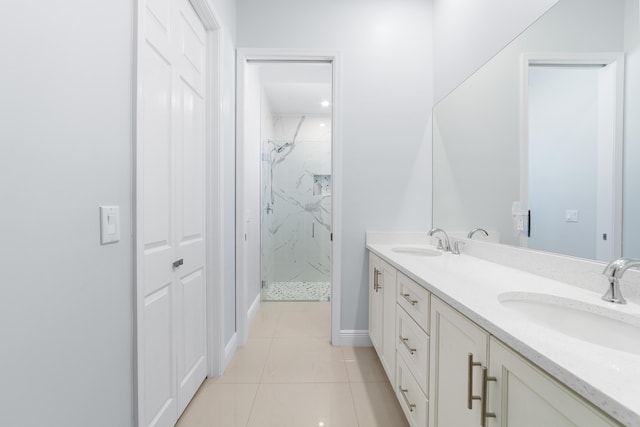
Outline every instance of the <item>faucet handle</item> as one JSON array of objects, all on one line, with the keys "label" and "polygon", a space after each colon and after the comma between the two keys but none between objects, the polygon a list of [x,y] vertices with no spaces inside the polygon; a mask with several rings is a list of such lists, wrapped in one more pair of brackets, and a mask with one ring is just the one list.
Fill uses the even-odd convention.
[{"label": "faucet handle", "polygon": [[452,254],[457,255],[461,254],[460,249],[461,247],[465,245],[465,242],[457,240],[455,240],[453,245]]}]

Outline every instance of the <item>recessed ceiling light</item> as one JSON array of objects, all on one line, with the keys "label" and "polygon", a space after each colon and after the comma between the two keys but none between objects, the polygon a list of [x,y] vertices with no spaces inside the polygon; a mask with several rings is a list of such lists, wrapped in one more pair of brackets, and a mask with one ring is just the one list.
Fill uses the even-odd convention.
[{"label": "recessed ceiling light", "polygon": [[320,126],[321,127],[325,127],[326,126],[325,123],[321,123]]},{"label": "recessed ceiling light", "polygon": [[325,101],[327,100],[321,102],[321,104],[322,107],[328,107],[330,103],[328,102],[330,101]]}]

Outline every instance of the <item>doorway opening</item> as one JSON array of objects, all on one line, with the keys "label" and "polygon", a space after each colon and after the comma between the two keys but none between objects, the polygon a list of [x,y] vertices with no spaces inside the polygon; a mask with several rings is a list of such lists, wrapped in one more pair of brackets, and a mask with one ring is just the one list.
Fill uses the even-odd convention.
[{"label": "doorway opening", "polygon": [[331,168],[331,111],[332,99],[330,63],[317,63],[249,62],[249,68],[254,68],[259,79],[260,93],[260,158],[261,162],[260,187],[260,277],[262,301],[330,301]]},{"label": "doorway opening", "polygon": [[557,252],[578,257],[606,261],[617,258],[621,252],[620,235],[621,198],[618,189],[621,178],[623,57],[613,53],[597,56],[558,54],[553,56],[525,55],[523,66],[523,112],[521,198],[528,210],[526,232],[523,242],[528,248]]},{"label": "doorway opening", "polygon": [[249,324],[261,303],[302,301],[326,304],[326,312],[330,311],[332,343],[339,342],[339,195],[340,189],[339,144],[335,143],[339,128],[337,121],[337,54],[322,54],[265,50],[238,51],[238,90],[237,207],[237,330],[238,346],[246,343]]}]

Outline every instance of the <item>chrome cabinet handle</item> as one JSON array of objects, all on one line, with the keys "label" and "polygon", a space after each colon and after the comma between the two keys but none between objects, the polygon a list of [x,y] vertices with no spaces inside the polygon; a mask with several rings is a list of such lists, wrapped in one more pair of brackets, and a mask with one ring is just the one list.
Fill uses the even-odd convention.
[{"label": "chrome cabinet handle", "polygon": [[468,409],[472,410],[472,404],[473,400],[479,400],[483,399],[479,396],[473,396],[473,367],[477,366],[481,366],[481,362],[473,362],[473,353],[468,353],[468,392],[467,397]]},{"label": "chrome cabinet handle", "polygon": [[401,385],[398,386],[398,387],[406,404],[409,408],[410,412],[413,412],[416,407],[416,405],[411,403],[410,402],[407,396],[408,390],[409,389],[403,389]]},{"label": "chrome cabinet handle", "polygon": [[381,271],[376,268],[374,268],[374,289],[377,293],[382,287],[379,283],[379,276],[381,275]]},{"label": "chrome cabinet handle", "polygon": [[184,264],[184,260],[182,258],[178,260],[177,260],[172,263],[172,266],[174,269],[179,267],[183,265]]},{"label": "chrome cabinet handle", "polygon": [[482,367],[482,375],[483,379],[482,384],[482,394],[481,401],[482,399],[481,412],[481,427],[486,427],[486,418],[496,418],[496,414],[493,412],[487,412],[487,385],[489,381],[497,381],[497,377],[488,376],[488,372],[486,367]]},{"label": "chrome cabinet handle", "polygon": [[417,300],[413,300],[410,298],[410,294],[406,293],[408,294],[401,294],[402,297],[406,300],[413,306],[415,306],[418,302]]},{"label": "chrome cabinet handle", "polygon": [[402,337],[402,335],[399,335],[399,338],[406,348],[410,353],[412,355],[418,350],[414,348],[411,348],[408,344],[408,340],[410,339]]}]

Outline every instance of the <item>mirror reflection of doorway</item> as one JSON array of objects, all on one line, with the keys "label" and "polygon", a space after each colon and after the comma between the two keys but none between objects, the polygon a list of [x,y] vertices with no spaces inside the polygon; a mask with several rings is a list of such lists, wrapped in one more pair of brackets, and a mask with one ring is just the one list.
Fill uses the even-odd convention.
[{"label": "mirror reflection of doorway", "polygon": [[614,65],[598,64],[539,64],[528,64],[528,206],[531,211],[531,228],[527,247],[547,251],[554,251],[583,258],[609,260],[614,258],[614,176],[615,130],[616,116],[615,105],[616,77]]},{"label": "mirror reflection of doorway", "polygon": [[266,301],[330,301],[331,208],[332,63],[278,62],[251,62],[260,92],[260,205],[261,300]]}]

